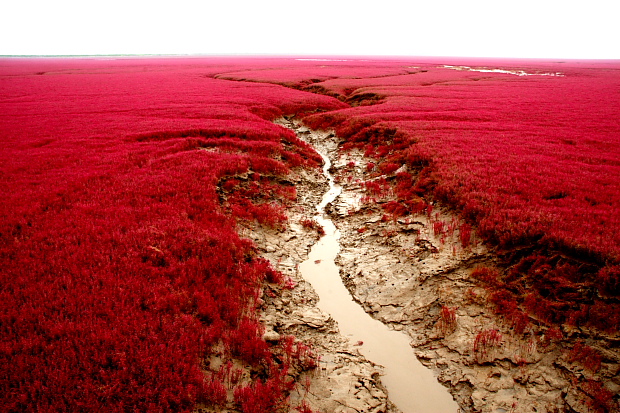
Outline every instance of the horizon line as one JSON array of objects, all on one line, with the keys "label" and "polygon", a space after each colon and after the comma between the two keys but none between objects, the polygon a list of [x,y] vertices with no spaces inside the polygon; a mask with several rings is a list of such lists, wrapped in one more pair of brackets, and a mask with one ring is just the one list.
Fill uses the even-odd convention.
[{"label": "horizon line", "polygon": [[374,60],[389,59],[433,58],[438,59],[446,58],[455,59],[477,59],[504,60],[508,59],[521,60],[537,60],[552,61],[556,60],[569,61],[620,61],[620,58],[594,58],[590,57],[586,58],[574,57],[533,57],[511,56],[478,56],[470,55],[466,56],[460,55],[357,55],[335,54],[288,54],[284,53],[280,54],[274,53],[112,53],[110,54],[5,54],[0,54],[0,58],[103,58],[116,57],[120,58],[145,57],[245,57],[300,58],[338,58],[361,59],[372,59]]}]

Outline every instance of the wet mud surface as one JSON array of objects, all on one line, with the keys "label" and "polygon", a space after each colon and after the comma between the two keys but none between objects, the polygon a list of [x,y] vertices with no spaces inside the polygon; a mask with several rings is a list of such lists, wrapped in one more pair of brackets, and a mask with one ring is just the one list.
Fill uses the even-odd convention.
[{"label": "wet mud surface", "polygon": [[289,223],[286,230],[280,231],[263,229],[246,231],[243,235],[254,240],[264,257],[268,258],[277,269],[290,278],[292,289],[285,289],[274,294],[264,294],[265,301],[262,321],[266,328],[264,339],[275,342],[287,335],[292,335],[309,346],[319,359],[318,367],[301,373],[297,380],[300,385],[291,395],[291,406],[300,406],[303,402],[314,411],[346,413],[361,412],[398,412],[388,400],[386,392],[378,378],[382,373],[382,367],[369,362],[360,353],[357,345],[341,335],[337,325],[330,315],[318,308],[319,297],[311,286],[301,275],[299,267],[308,257],[311,247],[319,238],[318,230],[304,227],[301,222],[314,216],[316,207],[328,186],[322,174],[318,171],[304,171],[293,177],[298,191],[298,203],[296,208],[289,211]]},{"label": "wet mud surface", "polygon": [[[356,152],[340,152],[338,138],[329,132],[311,131],[295,121],[281,120],[286,126],[294,128],[300,137],[331,157],[333,165],[331,170],[343,188],[342,194],[325,209],[340,232],[340,252],[336,260],[340,268],[340,276],[354,299],[374,318],[408,335],[413,353],[450,392],[463,412],[593,412],[593,396],[575,385],[575,377],[588,378],[594,375],[567,355],[572,343],[553,339],[538,331],[531,330],[519,335],[488,308],[486,291],[469,275],[476,266],[493,264],[497,258],[472,234],[470,243],[464,247],[460,235],[461,224],[456,216],[436,204],[432,212],[386,220],[381,205],[389,200],[389,196],[369,202],[362,182],[370,179],[363,154]],[[285,231],[261,230],[249,231],[244,235],[253,239],[267,258],[297,285],[272,298],[266,295],[263,321],[267,328],[265,338],[275,340],[288,333],[309,344],[321,359],[317,369],[303,373],[299,380],[303,384],[291,397],[293,407],[303,401],[314,410],[326,412],[398,412],[381,381],[384,368],[367,360],[360,351],[361,343],[352,342],[340,334],[338,326],[331,317],[317,306],[319,298],[311,286],[300,274],[299,265],[307,259],[310,248],[319,238],[317,230],[302,226],[301,222],[314,216],[316,206],[327,189],[326,181],[319,170],[298,172],[292,178],[298,191],[298,206],[289,212],[289,226]],[[617,342],[611,339],[596,347],[605,357],[597,377],[604,377],[607,389],[620,393],[620,356]],[[446,223],[440,232],[434,224],[439,221]]]}]

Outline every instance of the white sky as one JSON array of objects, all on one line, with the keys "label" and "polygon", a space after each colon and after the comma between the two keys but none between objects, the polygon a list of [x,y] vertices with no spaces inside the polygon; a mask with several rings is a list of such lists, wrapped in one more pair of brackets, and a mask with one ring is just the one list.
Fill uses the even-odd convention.
[{"label": "white sky", "polygon": [[327,0],[298,1],[294,0],[162,1],[152,0],[8,0],[0,5],[0,55],[187,54],[367,55],[568,58],[620,59],[620,3],[616,0],[530,0],[515,1],[495,0],[359,0],[355,1]]}]

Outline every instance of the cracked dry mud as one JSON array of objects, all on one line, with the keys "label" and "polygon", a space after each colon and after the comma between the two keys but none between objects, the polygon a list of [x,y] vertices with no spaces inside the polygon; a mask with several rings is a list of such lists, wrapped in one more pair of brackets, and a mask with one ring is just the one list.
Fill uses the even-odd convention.
[{"label": "cracked dry mud", "polygon": [[[341,252],[337,260],[343,281],[356,301],[373,317],[409,335],[413,352],[424,364],[435,372],[440,382],[447,387],[463,412],[590,412],[583,394],[570,382],[574,374],[588,376],[583,368],[567,360],[565,348],[561,343],[544,340],[532,333],[518,335],[489,310],[484,289],[468,276],[475,266],[492,264],[496,258],[476,239],[468,248],[461,248],[457,229],[441,236],[434,235],[431,220],[425,213],[385,222],[379,202],[371,204],[361,202],[364,192],[359,182],[366,179],[366,161],[360,152],[338,152],[339,141],[332,133],[314,133],[296,121],[282,120],[288,127],[293,127],[301,138],[330,155],[334,174],[340,177],[343,193],[327,210],[341,233]],[[380,381],[381,367],[366,360],[358,351],[358,347],[341,336],[333,320],[315,306],[319,297],[301,277],[296,267],[306,259],[310,247],[318,237],[317,233],[300,226],[300,220],[313,218],[314,210],[326,188],[323,176],[317,171],[302,171],[294,178],[298,193],[298,207],[289,212],[289,228],[283,232],[267,231],[252,231],[245,235],[252,238],[277,268],[297,282],[297,286],[279,297],[267,299],[263,320],[267,328],[265,338],[275,340],[282,334],[291,334],[311,345],[321,359],[320,367],[299,379],[304,385],[292,395],[293,406],[305,400],[312,409],[325,412],[397,412]],[[616,351],[607,351],[602,375],[611,378],[607,385],[620,391],[618,376],[620,358]],[[473,353],[475,335],[490,328],[500,332],[500,341],[483,353]],[[456,229],[459,220],[447,210],[435,206],[431,219],[451,222]],[[455,310],[456,322],[448,327],[441,321],[440,312],[444,307]]]}]

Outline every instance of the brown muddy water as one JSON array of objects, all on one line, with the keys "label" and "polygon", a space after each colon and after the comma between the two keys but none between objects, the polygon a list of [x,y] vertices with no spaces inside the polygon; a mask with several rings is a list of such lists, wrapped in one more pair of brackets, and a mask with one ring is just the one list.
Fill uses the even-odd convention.
[{"label": "brown muddy water", "polygon": [[325,234],[312,248],[307,260],[300,264],[299,271],[316,291],[320,298],[318,306],[336,321],[342,334],[354,343],[358,343],[360,353],[369,360],[384,367],[384,373],[381,380],[388,392],[390,401],[404,413],[456,413],[459,409],[448,390],[439,383],[433,373],[418,361],[410,345],[408,336],[401,332],[392,330],[379,321],[372,318],[353,299],[341,280],[338,267],[334,262],[340,250],[339,233],[332,221],[325,216],[324,208],[339,196],[341,188],[334,183],[333,177],[329,172],[331,164],[327,156],[319,152],[325,161],[323,172],[329,181],[329,189],[318,206],[316,220],[325,229]]}]

